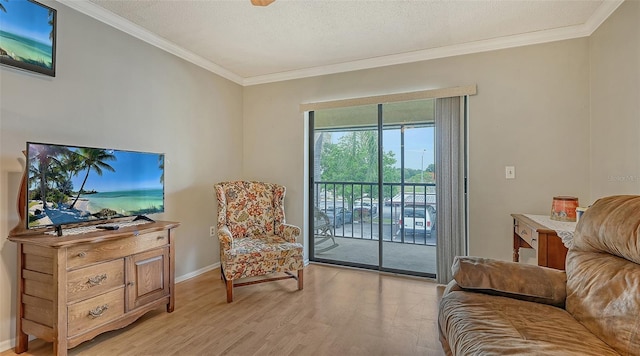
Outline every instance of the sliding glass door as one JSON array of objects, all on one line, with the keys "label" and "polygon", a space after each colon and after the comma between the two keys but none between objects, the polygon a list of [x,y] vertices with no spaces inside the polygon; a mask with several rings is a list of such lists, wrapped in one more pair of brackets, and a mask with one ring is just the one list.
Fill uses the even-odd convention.
[{"label": "sliding glass door", "polygon": [[436,230],[435,157],[434,100],[421,100],[386,104],[382,106],[383,151],[392,152],[397,159],[392,169],[383,175],[383,186],[385,198],[385,209],[389,212],[385,220],[390,227],[391,239],[383,239],[381,252],[382,256],[381,267],[386,270],[405,271],[414,274],[434,276],[436,272]]},{"label": "sliding glass door", "polygon": [[378,120],[377,105],[364,106],[324,110],[311,113],[313,145],[312,181],[313,225],[311,246],[312,260],[365,267],[374,267],[379,265],[379,251],[378,236],[379,232],[378,195],[379,188],[378,159],[379,142],[378,137]]},{"label": "sliding glass door", "polygon": [[311,111],[310,113],[310,203],[310,220],[312,224],[310,235],[310,260],[434,277],[436,272],[436,219],[434,141],[434,99]]}]

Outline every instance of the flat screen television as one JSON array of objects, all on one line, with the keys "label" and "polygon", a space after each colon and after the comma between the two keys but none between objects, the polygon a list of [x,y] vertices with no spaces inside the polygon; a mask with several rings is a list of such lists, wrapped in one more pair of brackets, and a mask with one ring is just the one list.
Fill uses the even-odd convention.
[{"label": "flat screen television", "polygon": [[144,217],[148,214],[160,213],[164,212],[164,154],[99,148],[70,146],[55,144],[27,142],[27,156],[28,178],[26,193],[27,229],[40,228],[137,216]]}]

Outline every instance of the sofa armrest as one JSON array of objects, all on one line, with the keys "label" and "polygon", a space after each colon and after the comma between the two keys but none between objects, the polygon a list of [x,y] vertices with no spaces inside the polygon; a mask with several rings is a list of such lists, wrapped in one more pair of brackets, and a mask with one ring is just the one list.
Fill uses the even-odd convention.
[{"label": "sofa armrest", "polygon": [[233,242],[233,237],[231,233],[229,228],[227,226],[223,226],[218,228],[218,238],[221,246],[220,251],[225,251],[230,250]]},{"label": "sofa armrest", "polygon": [[446,285],[443,293],[442,296],[444,296],[454,291],[463,291],[464,289],[460,287],[455,280],[450,281],[447,285]]},{"label": "sofa armrest", "polygon": [[552,305],[564,308],[566,296],[566,275],[565,271],[521,263],[512,262],[476,257],[464,257],[458,256],[454,259],[452,270],[455,282],[464,290],[474,291]]},{"label": "sofa armrest", "polygon": [[285,224],[280,224],[279,228],[278,235],[282,237],[288,242],[293,242],[293,243],[297,242],[297,238],[300,234],[301,233],[301,229],[297,226],[289,224],[283,223]]}]

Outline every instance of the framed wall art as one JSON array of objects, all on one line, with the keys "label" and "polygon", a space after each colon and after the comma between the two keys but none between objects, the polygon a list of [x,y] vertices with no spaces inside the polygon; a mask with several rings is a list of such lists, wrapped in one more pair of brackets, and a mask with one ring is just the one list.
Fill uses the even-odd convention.
[{"label": "framed wall art", "polygon": [[55,77],[56,35],[56,10],[40,3],[30,0],[0,0],[0,63],[6,65]]}]

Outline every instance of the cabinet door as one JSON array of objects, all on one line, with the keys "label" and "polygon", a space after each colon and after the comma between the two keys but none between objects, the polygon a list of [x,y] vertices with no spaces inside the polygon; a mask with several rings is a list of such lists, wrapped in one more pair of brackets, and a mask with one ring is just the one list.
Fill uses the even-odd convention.
[{"label": "cabinet door", "polygon": [[144,252],[127,257],[127,310],[132,310],[146,304],[157,300],[170,294],[169,283],[169,250],[167,246],[162,248],[156,249]]}]

